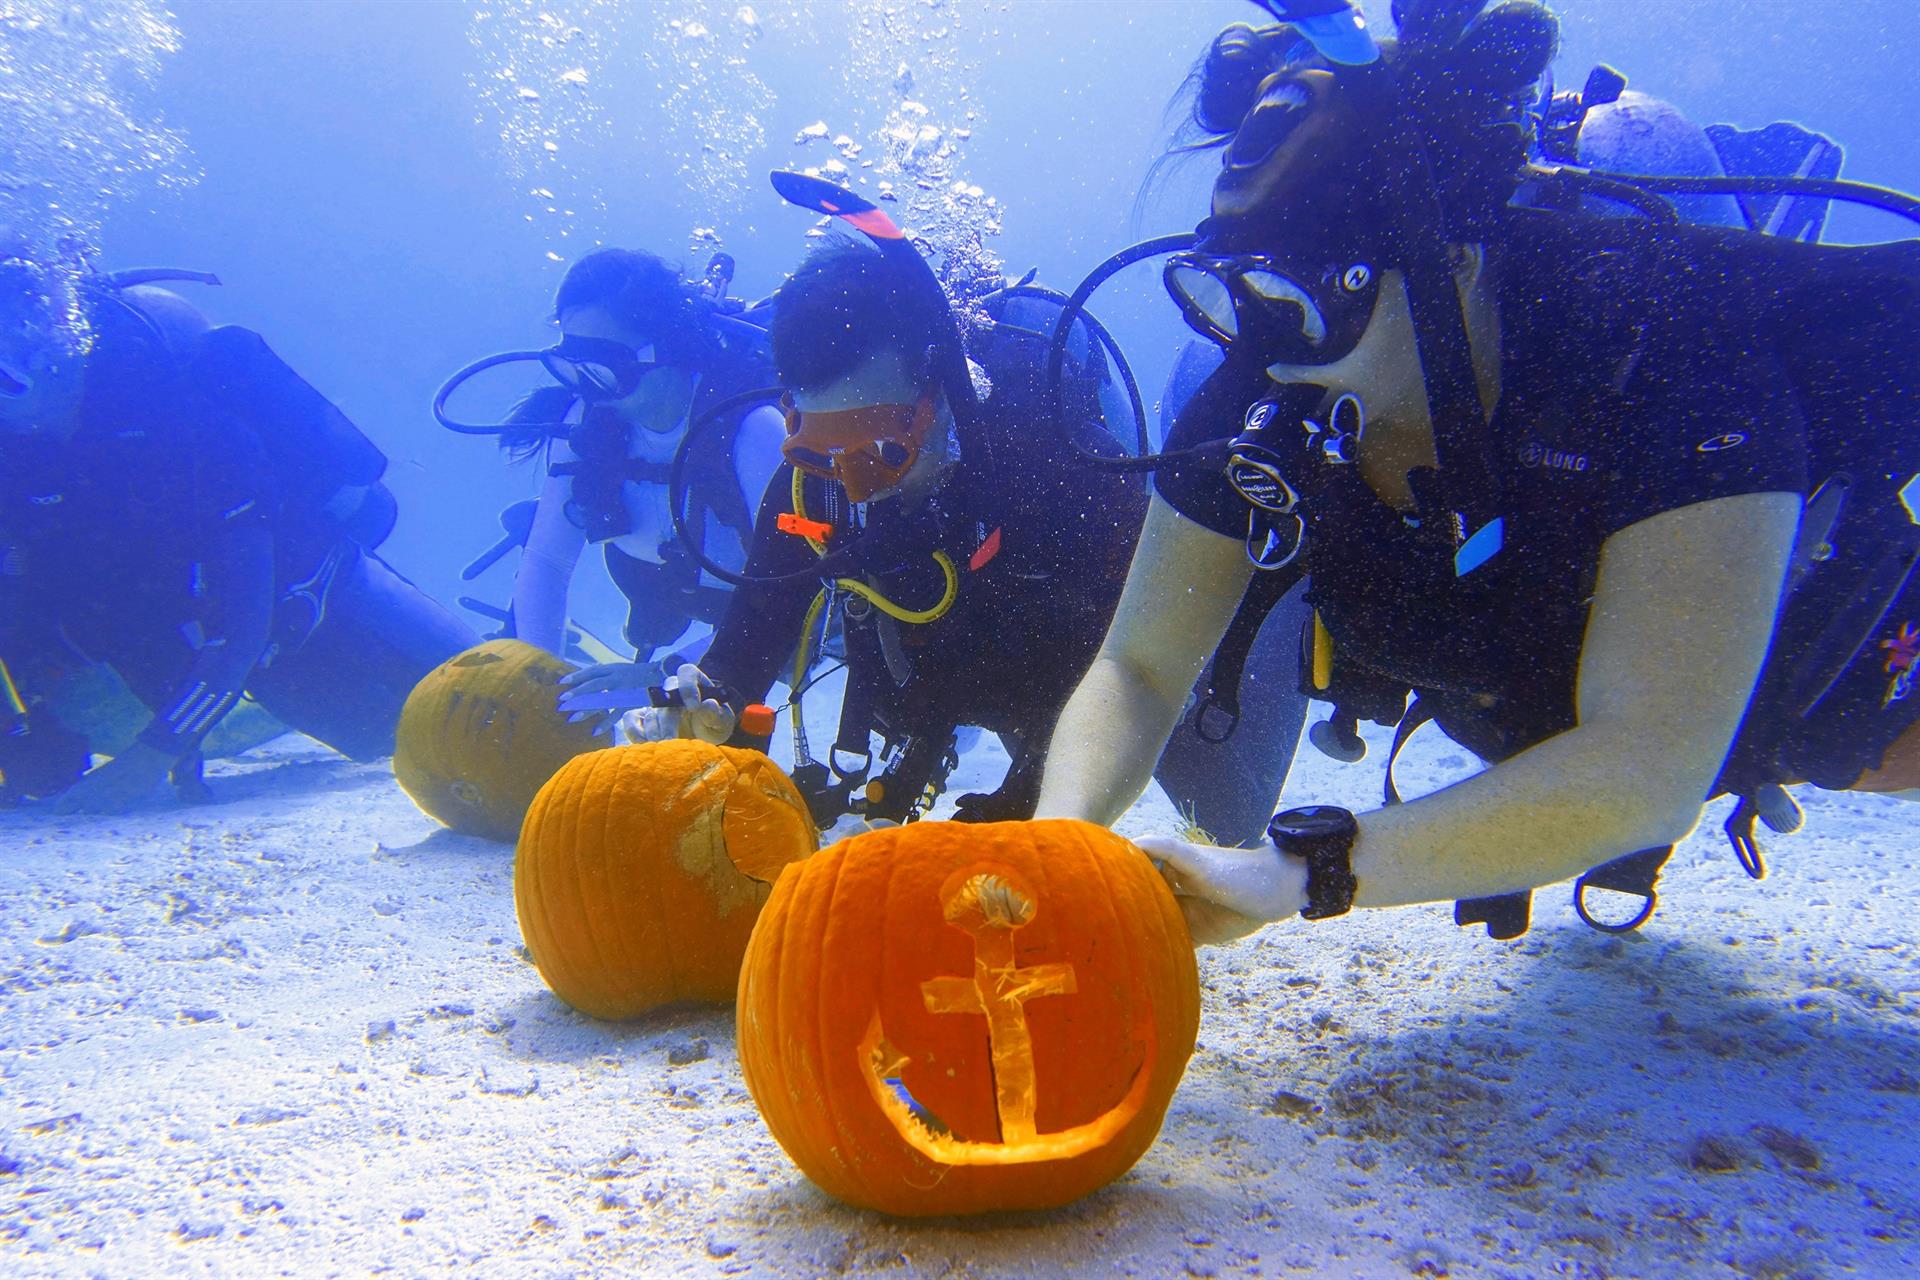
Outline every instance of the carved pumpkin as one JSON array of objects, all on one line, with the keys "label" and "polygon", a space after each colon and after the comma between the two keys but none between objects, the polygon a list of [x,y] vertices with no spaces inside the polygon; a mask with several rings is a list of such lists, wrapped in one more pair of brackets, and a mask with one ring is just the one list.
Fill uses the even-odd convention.
[{"label": "carved pumpkin", "polygon": [[899,1216],[944,1215],[1058,1206],[1124,1174],[1153,1141],[1196,1041],[1199,990],[1192,944],[1173,896],[1143,853],[1106,829],[1072,821],[978,824],[926,822],[863,834],[827,849],[782,875],[752,937],[741,975],[737,1014],[738,1050],[747,1083],[773,1135],[808,1178],[840,1200]]},{"label": "carved pumpkin", "polygon": [[557,709],[559,679],[575,668],[538,647],[515,640],[498,638],[455,656],[428,673],[408,696],[399,721],[393,765],[397,782],[424,812],[454,830],[505,842],[514,840],[536,792],[568,759],[601,745],[588,723],[570,725]]},{"label": "carved pumpkin", "polygon": [[620,1020],[675,1002],[730,1002],[755,919],[783,867],[814,852],[818,838],[805,800],[783,772],[761,753],[685,739],[600,750],[571,760],[541,789],[527,815],[515,859],[515,901],[523,937],[544,980],[563,1001],[592,1016]]}]

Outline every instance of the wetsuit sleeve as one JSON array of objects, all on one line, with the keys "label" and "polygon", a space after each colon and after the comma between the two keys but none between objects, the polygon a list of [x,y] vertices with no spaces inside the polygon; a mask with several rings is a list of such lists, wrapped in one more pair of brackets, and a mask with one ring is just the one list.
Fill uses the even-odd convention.
[{"label": "wetsuit sleeve", "polygon": [[[724,686],[740,704],[760,701],[783,673],[797,646],[801,622],[820,583],[804,578],[778,584],[741,586],[734,591],[701,666],[708,676]],[[745,570],[749,576],[773,576],[805,572],[817,559],[803,539],[780,531],[776,524],[779,514],[790,509],[792,469],[784,464],[775,472],[760,504]]]},{"label": "wetsuit sleeve", "polygon": [[274,540],[265,518],[250,519],[242,512],[214,535],[205,555],[195,564],[202,607],[200,617],[186,627],[195,655],[189,670],[173,691],[153,707],[154,718],[137,738],[141,743],[176,760],[190,753],[238,700],[268,641],[274,595]]},{"label": "wetsuit sleeve", "polygon": [[[1247,408],[1268,391],[1272,383],[1256,360],[1230,358],[1209,376],[1178,415],[1164,443],[1165,451],[1176,452],[1231,439],[1239,433]],[[1216,448],[1196,459],[1161,468],[1154,476],[1154,491],[1183,516],[1216,533],[1237,538],[1246,534],[1247,506],[1226,480],[1224,448]]]}]

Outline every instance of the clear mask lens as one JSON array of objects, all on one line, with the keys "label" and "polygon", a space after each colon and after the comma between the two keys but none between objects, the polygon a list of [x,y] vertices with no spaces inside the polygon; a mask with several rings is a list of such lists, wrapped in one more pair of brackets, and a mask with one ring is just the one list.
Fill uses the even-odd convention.
[{"label": "clear mask lens", "polygon": [[1298,306],[1301,312],[1300,332],[1302,336],[1311,346],[1318,347],[1326,341],[1328,329],[1325,317],[1313,300],[1297,283],[1285,276],[1267,270],[1249,269],[1241,277],[1248,289],[1265,302],[1279,304],[1290,304]]},{"label": "clear mask lens", "polygon": [[1176,265],[1170,271],[1168,277],[1171,287],[1220,334],[1228,338],[1236,337],[1238,333],[1237,317],[1232,297],[1225,283],[1210,272],[1192,266]]},{"label": "clear mask lens", "polygon": [[619,377],[610,367],[592,362],[571,360],[561,357],[556,357],[546,362],[549,373],[559,384],[578,394],[599,398],[618,395],[619,390]]}]

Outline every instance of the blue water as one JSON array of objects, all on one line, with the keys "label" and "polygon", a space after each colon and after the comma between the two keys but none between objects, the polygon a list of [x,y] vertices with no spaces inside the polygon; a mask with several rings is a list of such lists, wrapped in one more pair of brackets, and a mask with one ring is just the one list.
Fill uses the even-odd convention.
[{"label": "blue water", "polygon": [[[925,1273],[1240,1274],[1585,1276],[1911,1274],[1920,1225],[1911,1144],[1916,1078],[1911,829],[1881,798],[1827,794],[1767,886],[1748,886],[1709,827],[1674,863],[1671,899],[1653,929],[1624,941],[1573,931],[1563,889],[1544,894],[1537,933],[1509,949],[1455,931],[1444,908],[1358,913],[1338,933],[1279,931],[1208,961],[1204,1041],[1152,1162],[1109,1198],[999,1232],[946,1226],[914,1235],[825,1205],[778,1156],[739,1089],[726,1014],[614,1029],[568,1015],[518,959],[506,850],[431,829],[376,764],[352,765],[283,739],[262,758],[221,767],[222,807],[65,823],[29,810],[0,819],[0,1013],[0,1252],[22,1238],[76,1274],[118,1233],[99,1274],[177,1274],[178,1248],[287,1250],[313,1272],[466,1263],[478,1274],[845,1274],[911,1263]],[[0,243],[80,235],[105,268],[164,265],[218,273],[220,288],[180,287],[217,321],[253,327],[387,452],[401,519],[383,554],[436,597],[505,600],[513,560],[464,585],[459,568],[496,538],[495,511],[534,492],[534,472],[433,423],[428,401],[447,373],[485,353],[551,342],[544,320],[565,265],[597,243],[653,249],[697,269],[715,247],[738,257],[737,294],[764,296],[806,252],[812,219],[770,193],[768,169],[843,164],[850,179],[896,183],[907,223],[961,249],[969,218],[1004,271],[1068,288],[1116,247],[1202,218],[1212,159],[1201,157],[1140,210],[1135,195],[1168,136],[1167,101],[1219,27],[1260,17],[1246,0],[887,0],[411,3],[400,0],[0,0]],[[1917,0],[1561,0],[1563,88],[1603,60],[1701,123],[1796,120],[1845,144],[1848,177],[1920,190]],[[1102,291],[1096,309],[1127,349],[1150,399],[1188,336],[1149,267]],[[1372,804],[1376,779],[1313,757],[1295,773],[1287,800]],[[574,580],[575,616],[615,635],[623,607],[592,554]],[[1830,241],[1910,234],[1884,215],[1841,209]],[[1415,785],[1453,780],[1431,734],[1407,755]],[[1131,815],[1133,835],[1172,824],[1165,807]]]},{"label": "blue water", "polygon": [[[953,169],[999,202],[1004,230],[988,243],[1009,267],[1064,285],[1136,233],[1128,218],[1139,182],[1164,137],[1164,107],[1188,65],[1222,24],[1258,16],[1245,2],[760,4],[755,38],[728,4],[533,5],[284,0],[270,5],[183,0],[172,8],[178,51],[160,56],[151,84],[124,86],[131,117],[177,131],[192,184],[171,192],[140,182],[104,213],[98,244],[106,266],[162,263],[217,271],[225,287],[191,293],[218,319],[253,326],[387,450],[403,512],[390,557],[442,599],[455,594],[457,567],[493,537],[492,511],[531,492],[531,474],[505,466],[486,444],[441,433],[425,410],[438,379],[477,354],[543,339],[542,320],[566,258],[597,242],[650,247],[697,266],[693,229],[710,228],[741,263],[738,293],[766,292],[804,252],[808,217],[781,205],[764,186],[765,170],[835,158],[827,142],[795,146],[795,135],[818,120],[876,153],[903,64],[937,126],[970,128]],[[1920,23],[1909,0],[1812,3],[1663,0],[1568,0],[1559,81],[1575,85],[1601,59],[1703,122],[1796,119],[1847,144],[1849,175],[1905,187],[1920,185],[1909,50]],[[1154,389],[1184,333],[1148,268],[1104,291],[1100,308]],[[1151,209],[1139,234],[1187,228],[1204,212],[1204,158]],[[606,623],[615,605],[590,562],[576,585],[584,613]],[[1875,215],[1843,213],[1832,224],[1837,239],[1886,234]],[[546,135],[502,143],[502,98]],[[496,90],[503,67],[540,95],[538,109]],[[718,125],[728,157],[701,169],[702,147]],[[571,26],[580,32],[551,49],[538,41]],[[506,565],[483,585],[504,596]],[[578,66],[586,85],[554,83]]]}]

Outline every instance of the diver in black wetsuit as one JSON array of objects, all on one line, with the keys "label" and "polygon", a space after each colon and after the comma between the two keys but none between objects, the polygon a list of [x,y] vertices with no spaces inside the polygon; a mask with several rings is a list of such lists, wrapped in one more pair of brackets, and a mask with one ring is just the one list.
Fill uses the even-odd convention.
[{"label": "diver in black wetsuit", "polygon": [[[866,817],[902,820],[921,812],[945,777],[957,727],[978,725],[1003,737],[1014,762],[997,792],[963,797],[957,816],[974,821],[1029,817],[1054,718],[1097,647],[1115,603],[1146,501],[1138,481],[1080,465],[1044,423],[1043,368],[1054,309],[1011,325],[1005,303],[970,351],[991,390],[975,405],[971,388],[945,385],[935,355],[953,322],[943,302],[903,281],[896,264],[867,246],[837,245],[814,253],[778,295],[772,338],[777,373],[790,391],[786,458],[760,509],[745,576],[701,666],[680,672],[692,706],[647,707],[627,717],[629,737],[728,736],[736,712],[763,697],[819,622],[809,611],[829,573],[827,609],[844,627],[848,683],[833,760],[838,788],[800,769],[823,825],[845,810],[847,789],[867,777],[870,730],[886,741],[885,769],[866,791]],[[1098,391],[1076,376],[1074,410],[1088,448],[1121,452],[1102,424]],[[563,708],[620,709],[608,679],[584,672]],[[851,547],[863,557],[864,571],[828,567]]]},{"label": "diver in black wetsuit", "polygon": [[[181,297],[128,276],[83,276],[65,288],[58,273],[16,258],[0,264],[0,539],[6,569],[0,642],[20,647],[0,657],[31,670],[57,645],[68,661],[107,663],[154,715],[133,746],[81,777],[87,756],[36,716],[27,688],[6,680],[7,786],[79,810],[117,810],[141,801],[170,773],[185,793],[199,794],[198,744],[245,692],[286,723],[357,759],[390,753],[399,709],[415,682],[437,663],[478,641],[473,631],[427,598],[372,553],[393,526],[393,498],[380,481],[387,459],[341,413],[244,328],[213,326]],[[59,758],[33,760],[36,736]]]},{"label": "diver in black wetsuit", "polygon": [[[1149,837],[1201,941],[1220,941],[1290,915],[1329,920],[1351,909],[1457,898],[1455,918],[1509,938],[1528,927],[1530,888],[1577,875],[1582,916],[1604,928],[1633,928],[1652,911],[1657,870],[1716,794],[1738,797],[1725,830],[1749,873],[1762,873],[1755,823],[1790,832],[1803,818],[1787,786],[1920,793],[1920,241],[1843,249],[1742,230],[1685,226],[1658,191],[1736,191],[1791,218],[1793,195],[1860,200],[1920,221],[1920,200],[1860,184],[1593,174],[1526,166],[1530,109],[1559,32],[1542,4],[1409,0],[1394,7],[1401,35],[1367,67],[1300,58],[1269,67],[1249,89],[1195,246],[1168,261],[1166,284],[1190,324],[1224,348],[1224,359],[1175,424],[1119,617],[1059,728],[1094,745],[1052,758],[1039,812],[1111,822],[1139,792],[1154,745],[1179,713],[1167,692],[1212,649],[1255,569],[1309,576],[1309,689],[1354,716],[1399,726],[1396,743],[1429,719],[1490,767],[1433,795],[1359,814],[1319,805],[1276,815],[1259,852]],[[1596,922],[1583,904],[1593,886],[1641,898],[1632,920]],[[1637,216],[1606,220],[1584,209],[1591,199],[1628,204]]]}]

